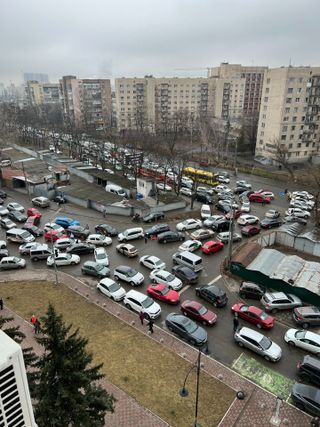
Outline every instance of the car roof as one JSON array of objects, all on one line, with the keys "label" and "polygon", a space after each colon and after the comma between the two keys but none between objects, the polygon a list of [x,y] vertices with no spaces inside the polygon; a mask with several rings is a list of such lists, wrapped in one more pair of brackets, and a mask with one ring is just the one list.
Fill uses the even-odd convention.
[{"label": "car roof", "polygon": [[296,310],[303,315],[305,314],[309,314],[320,313],[320,309],[318,307],[314,306],[305,306],[303,307],[298,307],[294,310]]},{"label": "car roof", "polygon": [[196,309],[200,309],[198,308],[202,307],[202,304],[196,301],[192,300],[186,300],[182,302],[182,305],[186,305],[192,307]]},{"label": "car roof", "polygon": [[243,327],[239,330],[239,334],[243,336],[257,340],[259,340],[259,341],[265,336],[260,333],[250,328],[244,327]]},{"label": "car roof", "polygon": [[308,339],[316,341],[319,343],[320,343],[320,335],[314,332],[312,332],[307,330],[305,335],[306,339]]},{"label": "car roof", "polygon": [[266,296],[268,296],[272,299],[278,299],[287,298],[287,295],[283,292],[268,292],[267,291]]},{"label": "car roof", "polygon": [[129,266],[124,265],[120,265],[116,267],[115,270],[122,271],[128,271],[133,270],[135,269]]}]

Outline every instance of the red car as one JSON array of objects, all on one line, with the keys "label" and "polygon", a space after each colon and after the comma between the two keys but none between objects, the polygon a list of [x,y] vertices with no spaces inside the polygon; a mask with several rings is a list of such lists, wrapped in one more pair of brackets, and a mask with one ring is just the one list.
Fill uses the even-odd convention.
[{"label": "red car", "polygon": [[213,312],[209,310],[204,306],[196,301],[187,300],[182,302],[180,309],[184,315],[195,319],[201,322],[205,325],[212,325],[216,322],[217,318],[217,315]]},{"label": "red car", "polygon": [[154,284],[156,285],[151,284],[147,289],[147,291],[148,295],[154,298],[167,303],[172,304],[179,304],[180,300],[180,296],[178,292],[171,289],[166,285],[162,284]]},{"label": "red car", "polygon": [[205,243],[204,243],[201,249],[203,253],[208,254],[215,253],[223,249],[224,245],[221,241],[209,241]]},{"label": "red car", "polygon": [[274,318],[259,308],[255,306],[249,306],[242,303],[235,303],[231,309],[233,313],[237,313],[239,317],[255,325],[259,328],[267,329],[271,329],[274,325]]},{"label": "red car", "polygon": [[[33,225],[39,225],[42,214],[35,208],[28,208],[27,213],[28,218],[32,218],[33,220]],[[31,220],[30,221],[31,223]]]},{"label": "red car", "polygon": [[253,225],[249,225],[241,228],[241,233],[245,236],[250,237],[259,233],[260,233],[260,227]]},{"label": "red car", "polygon": [[235,219],[239,218],[242,214],[241,209],[240,211],[239,209],[234,211],[234,218],[233,215],[232,211],[228,212],[225,216],[226,219],[228,220]]},{"label": "red car", "polygon": [[44,235],[44,239],[49,242],[59,240],[57,239],[63,238],[67,238],[68,236],[62,233],[57,231],[58,230],[48,230]]},{"label": "red car", "polygon": [[271,200],[270,198],[263,195],[259,193],[253,193],[249,195],[249,200],[250,202],[254,202],[266,204],[270,204]]}]

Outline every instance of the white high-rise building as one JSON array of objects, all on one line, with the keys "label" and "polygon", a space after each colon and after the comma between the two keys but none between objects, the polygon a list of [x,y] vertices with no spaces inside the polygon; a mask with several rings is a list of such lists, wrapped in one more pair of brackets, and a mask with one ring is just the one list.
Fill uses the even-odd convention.
[{"label": "white high-rise building", "polygon": [[22,351],[21,347],[5,333],[0,330],[0,427],[37,427],[34,417],[33,412],[25,368]]}]

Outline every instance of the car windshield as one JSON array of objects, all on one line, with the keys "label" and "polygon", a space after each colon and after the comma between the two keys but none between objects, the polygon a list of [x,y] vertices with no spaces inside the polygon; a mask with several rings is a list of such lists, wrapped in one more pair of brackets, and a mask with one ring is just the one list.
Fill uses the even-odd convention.
[{"label": "car windshield", "polygon": [[172,282],[171,281],[175,280],[175,276],[171,274],[170,274],[166,277],[166,281],[168,282]]},{"label": "car windshield", "polygon": [[162,262],[160,259],[156,261],[153,263],[157,266],[158,266],[162,264]]},{"label": "car windshield", "polygon": [[104,269],[104,266],[102,264],[98,264],[96,265],[95,266],[95,270],[98,271],[102,271],[100,270]]},{"label": "car windshield", "polygon": [[306,331],[302,330],[298,330],[297,332],[296,330],[295,337],[295,338],[300,339],[301,339],[305,338],[306,334]]},{"label": "car windshield", "polygon": [[12,260],[16,263],[20,262],[19,261],[19,258],[15,257],[13,257]]},{"label": "car windshield", "polygon": [[147,308],[151,306],[154,302],[151,298],[147,297],[142,303],[142,307]]},{"label": "car windshield", "polygon": [[262,311],[260,315],[260,319],[263,320],[265,320],[269,317],[268,314]]},{"label": "car windshield", "polygon": [[187,332],[191,334],[195,332],[197,330],[198,326],[193,322],[189,320],[187,320],[184,324],[184,326]]},{"label": "car windshield", "polygon": [[106,258],[106,254],[103,252],[99,252],[97,253],[96,254],[96,259],[104,259]]},{"label": "car windshield", "polygon": [[114,292],[118,291],[121,287],[117,282],[113,282],[109,287],[110,292]]},{"label": "car windshield", "polygon": [[206,307],[202,306],[198,309],[198,313],[201,315],[203,315],[207,313],[208,311]]},{"label": "car windshield", "polygon": [[131,269],[127,271],[127,275],[130,277],[132,277],[136,275],[138,273],[133,269]]},{"label": "car windshield", "polygon": [[265,337],[263,337],[260,342],[261,343],[259,343],[261,347],[265,350],[266,350],[270,348],[272,344],[272,342],[269,338]]}]

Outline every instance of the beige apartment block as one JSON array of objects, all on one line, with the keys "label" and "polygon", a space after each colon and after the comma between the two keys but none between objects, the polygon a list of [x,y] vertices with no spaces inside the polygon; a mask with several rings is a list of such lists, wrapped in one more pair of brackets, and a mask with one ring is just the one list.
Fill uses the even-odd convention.
[{"label": "beige apartment block", "polygon": [[65,120],[69,120],[78,127],[105,127],[110,126],[112,118],[112,108],[111,85],[109,79],[77,79],[76,76],[64,76],[60,81],[60,90]]},{"label": "beige apartment block", "polygon": [[25,101],[27,105],[37,106],[45,104],[60,104],[59,85],[58,83],[40,83],[36,81],[28,81],[25,86]]},{"label": "beige apartment block", "polygon": [[309,160],[319,154],[320,136],[320,67],[289,67],[274,68],[268,70],[265,75],[259,120],[255,155],[269,158],[277,162],[277,144],[286,148],[289,162],[301,162]]}]

